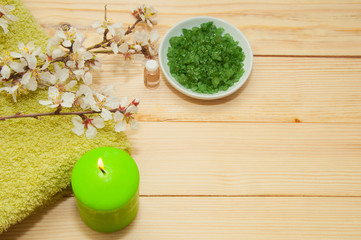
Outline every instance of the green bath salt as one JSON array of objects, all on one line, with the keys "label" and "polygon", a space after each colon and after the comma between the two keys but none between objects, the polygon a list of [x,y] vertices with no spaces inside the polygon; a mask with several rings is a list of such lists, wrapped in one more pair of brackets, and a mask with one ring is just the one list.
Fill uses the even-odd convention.
[{"label": "green bath salt", "polygon": [[170,44],[167,55],[170,72],[177,81],[186,88],[199,93],[212,94],[221,91],[225,91],[240,79],[244,72],[243,63],[245,55],[242,49],[229,33],[223,34],[224,28],[218,28],[211,22],[200,24],[200,27],[194,27],[191,29],[182,29],[182,35],[173,37],[169,39]]}]

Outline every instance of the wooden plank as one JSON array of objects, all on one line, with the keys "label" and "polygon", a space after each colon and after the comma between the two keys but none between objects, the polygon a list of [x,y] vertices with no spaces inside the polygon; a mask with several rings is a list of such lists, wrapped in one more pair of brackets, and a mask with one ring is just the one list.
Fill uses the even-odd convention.
[{"label": "wooden plank", "polygon": [[272,240],[292,239],[297,240],[312,239],[345,240],[361,238],[360,216],[361,212],[361,198],[243,198],[225,198],[221,197],[215,198],[192,197],[188,198],[176,197],[147,197],[140,199],[140,209],[138,215],[133,223],[122,231],[109,234],[105,234],[92,231],[83,223],[78,215],[74,198],[69,198],[15,226],[2,236],[5,239],[10,240],[15,239],[19,240],[66,239],[129,239],[165,240],[188,239],[238,239],[261,240],[265,239]]},{"label": "wooden plank", "polygon": [[141,174],[140,194],[151,195],[265,195],[361,196],[361,124],[262,124],[228,123],[191,123],[173,122],[155,123],[141,122],[139,131],[131,131],[127,133],[133,146],[133,156],[139,166]]},{"label": "wooden plank", "polygon": [[[277,0],[266,2],[262,0],[251,1],[241,0],[228,0],[224,1],[210,0],[205,2],[189,0],[181,1],[173,1],[155,0],[150,3],[159,11],[159,23],[158,28],[162,35],[172,26],[181,20],[191,17],[205,15],[221,18],[233,24],[244,32],[251,44],[256,55],[290,55],[361,56],[361,51],[361,2],[356,0],[340,1],[308,0],[301,1],[285,0]],[[54,28],[61,22],[69,22],[81,29],[89,29],[92,21],[103,18],[103,10],[104,4],[109,4],[109,16],[115,20],[130,24],[133,20],[128,12],[135,7],[135,2],[127,0],[99,1],[80,0],[75,2],[71,0],[56,1],[40,0],[24,0],[39,22],[46,28]]]},{"label": "wooden plank", "polygon": [[104,56],[103,63],[103,70],[95,75],[95,81],[100,85],[113,84],[118,95],[123,96],[137,97],[141,99],[139,119],[143,121],[221,121],[246,122],[361,122],[361,59],[306,58],[256,57],[251,77],[242,89],[234,94],[224,99],[210,101],[194,100],[180,93],[167,83],[163,75],[160,86],[156,89],[147,89],[143,83],[143,68],[141,62],[136,62],[125,67],[122,56]]}]

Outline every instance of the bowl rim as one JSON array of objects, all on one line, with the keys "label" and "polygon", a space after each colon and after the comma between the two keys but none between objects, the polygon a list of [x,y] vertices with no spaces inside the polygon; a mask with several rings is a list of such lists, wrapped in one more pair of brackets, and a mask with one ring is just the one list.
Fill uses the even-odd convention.
[{"label": "bowl rim", "polygon": [[[232,24],[222,19],[214,17],[206,16],[198,16],[185,19],[172,26],[166,33],[163,38],[160,45],[159,50],[159,61],[163,72],[168,82],[175,88],[182,93],[193,98],[205,100],[212,100],[222,98],[228,96],[232,94],[241,88],[245,83],[249,77],[252,71],[253,65],[253,52],[250,44],[248,40],[244,34],[236,27]],[[169,41],[172,32],[179,27],[184,24],[191,21],[197,20],[198,19],[205,22],[208,21],[214,21],[219,22],[231,28],[239,34],[241,38],[243,43],[242,48],[247,48],[248,54],[244,53],[246,57],[250,58],[249,63],[249,68],[247,69],[244,68],[245,71],[241,78],[225,91],[218,91],[217,93],[211,94],[198,93],[184,87],[180,83],[176,81],[172,75],[165,70],[166,69],[163,63],[163,50],[166,54],[169,48],[165,49],[164,48],[166,41]],[[234,40],[238,41],[240,46],[241,42],[238,38]],[[190,28],[190,27],[184,26],[180,28]],[[168,61],[167,56],[165,65]],[[232,34],[230,35],[235,38]]]}]

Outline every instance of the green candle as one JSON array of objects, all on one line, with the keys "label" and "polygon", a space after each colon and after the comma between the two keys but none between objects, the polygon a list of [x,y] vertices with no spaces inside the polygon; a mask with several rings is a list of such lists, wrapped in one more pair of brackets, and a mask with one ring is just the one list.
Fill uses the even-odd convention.
[{"label": "green candle", "polygon": [[73,169],[71,182],[74,194],[76,198],[79,213],[84,222],[91,228],[97,231],[104,232],[111,232],[119,230],[127,226],[134,218],[138,210],[138,203],[139,196],[138,192],[139,180],[139,172],[136,164],[132,158],[125,152],[119,149],[111,147],[101,147],[90,151],[84,154],[78,161]]}]

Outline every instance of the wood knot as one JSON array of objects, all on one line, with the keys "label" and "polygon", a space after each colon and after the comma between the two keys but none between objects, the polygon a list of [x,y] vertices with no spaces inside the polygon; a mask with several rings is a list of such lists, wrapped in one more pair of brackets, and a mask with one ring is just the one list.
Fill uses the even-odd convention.
[{"label": "wood knot", "polygon": [[301,120],[297,119],[299,118],[294,118],[294,122],[297,123],[301,123]]}]

